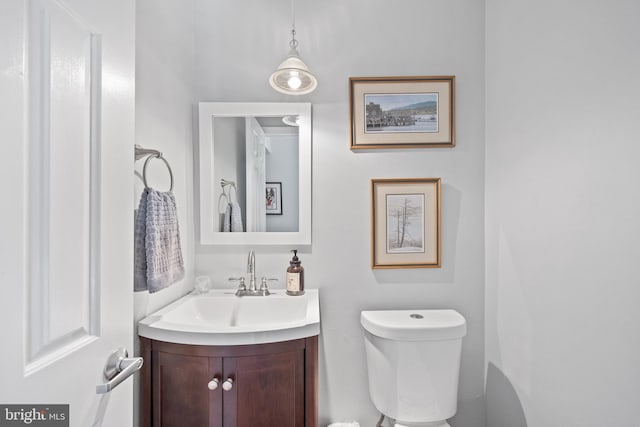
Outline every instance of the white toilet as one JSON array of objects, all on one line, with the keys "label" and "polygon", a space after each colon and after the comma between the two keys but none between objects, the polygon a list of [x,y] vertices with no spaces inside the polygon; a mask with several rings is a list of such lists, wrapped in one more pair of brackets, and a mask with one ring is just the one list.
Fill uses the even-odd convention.
[{"label": "white toilet", "polygon": [[365,343],[368,372],[370,397],[378,410],[387,417],[395,420],[395,427],[446,427],[450,425],[445,421],[455,415],[457,408],[457,395],[462,339],[466,332],[466,322],[463,316],[454,310],[382,310],[382,311],[361,311],[361,323],[365,330]]}]

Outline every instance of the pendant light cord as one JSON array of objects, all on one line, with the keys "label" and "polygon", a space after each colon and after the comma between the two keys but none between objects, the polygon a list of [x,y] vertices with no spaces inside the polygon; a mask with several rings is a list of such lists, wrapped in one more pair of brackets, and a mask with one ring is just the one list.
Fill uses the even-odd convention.
[{"label": "pendant light cord", "polygon": [[292,14],[292,29],[295,29],[295,0],[292,0],[291,12]]},{"label": "pendant light cord", "polygon": [[292,4],[291,8],[292,14],[292,30],[291,28],[292,39],[290,42],[290,48],[292,49],[296,49],[298,44],[297,40],[295,38],[296,33],[295,28],[295,0],[292,0]]}]

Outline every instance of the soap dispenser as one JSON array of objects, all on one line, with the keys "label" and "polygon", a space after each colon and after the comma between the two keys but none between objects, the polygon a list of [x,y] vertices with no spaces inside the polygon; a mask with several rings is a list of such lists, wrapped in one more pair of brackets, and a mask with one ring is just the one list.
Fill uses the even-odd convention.
[{"label": "soap dispenser", "polygon": [[295,249],[291,251],[294,255],[290,262],[290,266],[287,268],[286,275],[286,285],[287,289],[286,292],[288,295],[297,296],[304,294],[304,269],[301,265],[301,263],[297,255],[297,251]]}]

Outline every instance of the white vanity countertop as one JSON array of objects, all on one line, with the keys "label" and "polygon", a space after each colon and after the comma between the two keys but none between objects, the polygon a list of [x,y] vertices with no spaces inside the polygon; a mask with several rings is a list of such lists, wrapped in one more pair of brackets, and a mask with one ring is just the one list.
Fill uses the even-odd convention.
[{"label": "white vanity countertop", "polygon": [[235,289],[215,289],[203,294],[189,294],[138,322],[138,334],[143,337],[167,342],[197,345],[237,345],[258,344],[291,340],[317,335],[320,331],[319,294],[318,289],[307,289],[302,296],[288,296],[283,289],[275,289],[270,296],[234,296]]}]

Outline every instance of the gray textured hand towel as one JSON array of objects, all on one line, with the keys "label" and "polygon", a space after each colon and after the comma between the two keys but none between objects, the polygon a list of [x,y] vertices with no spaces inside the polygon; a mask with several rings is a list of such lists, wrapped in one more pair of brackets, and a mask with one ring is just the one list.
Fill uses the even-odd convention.
[{"label": "gray textured hand towel", "polygon": [[232,202],[227,205],[224,218],[223,232],[243,232],[244,230],[242,221],[242,217],[240,205],[236,202]]},{"label": "gray textured hand towel", "polygon": [[134,291],[147,291],[153,293],[165,288],[184,277],[184,264],[181,249],[176,205],[173,193],[169,192],[160,192],[147,187],[142,194],[135,223],[135,244]]}]

